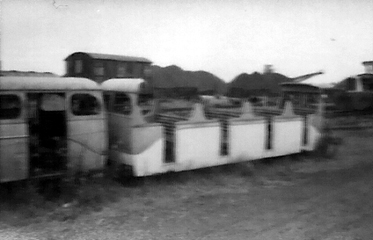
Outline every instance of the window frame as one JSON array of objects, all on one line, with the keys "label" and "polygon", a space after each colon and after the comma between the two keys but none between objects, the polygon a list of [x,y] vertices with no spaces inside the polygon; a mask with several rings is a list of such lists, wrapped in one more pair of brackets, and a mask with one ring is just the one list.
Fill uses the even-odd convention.
[{"label": "window frame", "polygon": [[[4,118],[0,117],[0,121],[13,121],[22,119],[23,115],[23,110],[24,106],[23,99],[19,94],[15,93],[8,92],[10,93],[0,93],[0,97],[5,96],[13,96],[17,98],[19,106],[19,110],[17,115],[16,117],[8,118]],[[3,110],[4,109],[0,108],[1,112],[3,112]]]},{"label": "window frame", "polygon": [[[111,102],[112,104],[109,112],[112,113],[119,114],[124,116],[128,116],[132,115],[133,111],[133,101],[130,95],[126,93],[120,92],[114,92],[112,101]],[[117,96],[120,95],[126,96],[126,97],[129,101],[129,110],[125,112],[123,110],[123,112],[116,109],[119,106],[116,106],[117,102]],[[122,107],[123,109],[123,106]]]},{"label": "window frame", "polygon": [[99,77],[103,77],[105,74],[105,70],[104,63],[100,61],[95,61],[93,65],[93,68],[94,76]]},{"label": "window frame", "polygon": [[127,64],[123,62],[119,62],[117,66],[117,72],[116,76],[119,77],[125,77],[127,74]]},{"label": "window frame", "polygon": [[[101,115],[102,111],[102,103],[98,97],[94,94],[91,92],[72,92],[70,96],[68,101],[69,111],[72,116],[77,117],[96,117]],[[88,95],[92,97],[96,100],[96,107],[98,107],[97,112],[96,110],[94,114],[76,114],[74,111],[73,100],[74,102],[74,96],[76,96],[77,95]]]},{"label": "window frame", "polygon": [[134,74],[135,68],[135,63],[133,62],[129,62],[125,65],[127,65],[126,73],[127,73],[132,76]]},{"label": "window frame", "polygon": [[83,60],[81,59],[75,59],[74,62],[74,73],[77,74],[81,74],[83,71]]}]

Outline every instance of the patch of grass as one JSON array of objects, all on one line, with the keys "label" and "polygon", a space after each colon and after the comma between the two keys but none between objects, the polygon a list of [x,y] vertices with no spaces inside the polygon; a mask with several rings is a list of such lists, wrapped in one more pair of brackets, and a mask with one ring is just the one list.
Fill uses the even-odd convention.
[{"label": "patch of grass", "polygon": [[17,183],[5,184],[0,186],[0,208],[1,210],[0,221],[12,225],[24,225],[35,221],[36,218],[40,220],[57,220],[59,221],[74,220],[80,215],[88,213],[92,211],[100,211],[105,204],[110,202],[114,202],[118,200],[122,194],[123,190],[118,183],[104,178],[97,178],[95,179],[88,179],[80,183],[60,180],[61,181],[40,181],[36,183]]},{"label": "patch of grass", "polygon": [[41,216],[48,210],[51,205],[48,201],[45,200],[43,196],[39,193],[37,188],[33,185],[29,184],[22,182],[24,183],[7,183],[0,186],[0,206],[1,212],[0,217],[0,221],[7,223],[11,225],[23,225],[27,224],[31,220],[37,220]]}]

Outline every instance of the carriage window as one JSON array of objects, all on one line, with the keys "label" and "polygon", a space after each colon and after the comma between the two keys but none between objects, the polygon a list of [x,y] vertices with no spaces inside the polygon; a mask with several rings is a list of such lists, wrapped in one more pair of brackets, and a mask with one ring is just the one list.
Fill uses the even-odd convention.
[{"label": "carriage window", "polygon": [[153,109],[154,103],[154,99],[152,94],[140,94],[138,98],[138,104],[141,109],[143,114],[147,114],[148,113]]},{"label": "carriage window", "polygon": [[116,93],[115,96],[114,101],[113,112],[122,114],[127,115],[129,115],[130,114],[132,110],[131,101],[128,95],[121,93]]},{"label": "carriage window", "polygon": [[126,73],[126,67],[125,63],[120,63],[118,64],[117,77],[125,77]]},{"label": "carriage window", "polygon": [[83,64],[82,60],[75,60],[75,73],[81,73],[83,68]]},{"label": "carriage window", "polygon": [[75,115],[79,116],[88,115],[96,115],[100,113],[100,105],[97,99],[97,98],[92,95],[88,94],[75,94],[72,96],[71,103],[72,113]]},{"label": "carriage window", "polygon": [[97,76],[103,76],[104,74],[104,66],[102,62],[96,62],[94,66],[94,74]]},{"label": "carriage window", "polygon": [[363,86],[363,90],[368,91],[373,91],[373,81],[370,79],[364,79],[362,80]]},{"label": "carriage window", "polygon": [[355,90],[356,86],[355,88],[356,82],[355,84],[355,79],[351,78],[350,77],[347,81],[347,85],[346,88],[348,89],[345,89],[351,91]]},{"label": "carriage window", "polygon": [[74,73],[74,66],[73,62],[69,61],[66,62],[66,68],[69,75],[70,73],[70,75]]},{"label": "carriage window", "polygon": [[133,74],[134,72],[134,63],[130,62],[127,64],[127,71],[129,74]]},{"label": "carriage window", "polygon": [[0,119],[15,119],[19,117],[21,113],[21,101],[19,97],[15,95],[0,95]]}]

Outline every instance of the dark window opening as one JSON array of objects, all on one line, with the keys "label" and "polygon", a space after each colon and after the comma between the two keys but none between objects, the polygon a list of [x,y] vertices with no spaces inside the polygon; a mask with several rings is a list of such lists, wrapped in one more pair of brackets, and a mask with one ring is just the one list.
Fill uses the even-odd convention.
[{"label": "dark window opening", "polygon": [[271,117],[268,117],[267,120],[267,133],[266,144],[266,148],[267,150],[271,150],[273,147],[272,140],[273,142],[273,125]]},{"label": "dark window opening", "polygon": [[221,129],[221,140],[220,151],[220,155],[225,156],[229,154],[229,138],[228,140],[229,134],[229,127],[227,119],[222,119],[220,123]]},{"label": "dark window opening", "polygon": [[104,103],[107,111],[110,111],[111,109],[111,100],[110,102],[111,98],[111,95],[108,93],[104,93]]},{"label": "dark window opening", "polygon": [[117,77],[125,77],[126,75],[126,64],[124,63],[119,63],[118,66],[117,73]]},{"label": "dark window opening", "polygon": [[141,110],[144,115],[148,113],[153,109],[154,103],[154,99],[152,94],[140,94],[138,97],[138,106],[139,106]]},{"label": "dark window opening", "polygon": [[355,90],[356,86],[355,87],[356,83],[355,79],[351,78],[350,78],[348,79],[347,80],[347,84],[346,88],[348,88],[345,90],[351,91]]},{"label": "dark window opening", "polygon": [[127,70],[128,74],[132,75],[134,72],[134,63],[131,62],[127,64]]},{"label": "dark window opening", "polygon": [[67,168],[67,130],[65,104],[65,95],[61,93],[48,94],[36,93],[29,93],[27,96],[27,102],[28,122],[30,138],[29,144],[30,158],[30,176],[42,176],[48,174],[59,174],[64,172]]},{"label": "dark window opening", "polygon": [[113,108],[112,110],[113,112],[122,114],[127,115],[131,114],[132,110],[131,100],[129,96],[123,93],[116,93],[115,95]]},{"label": "dark window opening", "polygon": [[74,74],[74,65],[72,61],[67,61],[66,64],[67,71],[69,76],[72,76],[70,75]]},{"label": "dark window opening", "polygon": [[75,60],[75,73],[80,74],[78,73],[82,73],[83,69],[83,61],[81,60]]},{"label": "dark window opening", "polygon": [[164,129],[165,145],[165,163],[171,163],[175,162],[175,124],[173,123],[168,123],[164,125]]},{"label": "dark window opening", "polygon": [[308,143],[308,133],[309,135],[308,130],[309,132],[308,125],[308,117],[306,114],[304,117],[304,123],[303,138],[303,145],[307,145]]},{"label": "dark window opening", "polygon": [[94,72],[95,76],[104,76],[104,66],[102,62],[96,62],[94,65]]},{"label": "dark window opening", "polygon": [[100,113],[100,106],[99,102],[95,96],[88,94],[74,94],[71,99],[71,103],[72,113],[75,115],[79,116],[92,115],[96,115]]},{"label": "dark window opening", "polygon": [[21,112],[21,102],[20,98],[16,95],[0,95],[0,118],[1,120],[10,119],[16,119],[20,116]]},{"label": "dark window opening", "polygon": [[373,79],[362,79],[363,86],[363,90],[366,91],[373,91]]}]

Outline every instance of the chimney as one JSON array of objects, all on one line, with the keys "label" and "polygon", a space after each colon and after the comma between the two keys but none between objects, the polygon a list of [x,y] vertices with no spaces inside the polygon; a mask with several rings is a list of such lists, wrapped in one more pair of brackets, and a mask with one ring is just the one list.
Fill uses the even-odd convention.
[{"label": "chimney", "polygon": [[268,64],[266,65],[264,65],[264,69],[263,72],[264,74],[273,73],[274,72],[273,67],[272,65]]},{"label": "chimney", "polygon": [[362,63],[364,65],[365,69],[365,73],[372,74],[373,74],[373,61],[366,61]]}]

